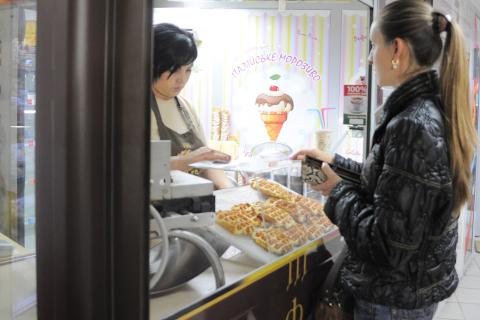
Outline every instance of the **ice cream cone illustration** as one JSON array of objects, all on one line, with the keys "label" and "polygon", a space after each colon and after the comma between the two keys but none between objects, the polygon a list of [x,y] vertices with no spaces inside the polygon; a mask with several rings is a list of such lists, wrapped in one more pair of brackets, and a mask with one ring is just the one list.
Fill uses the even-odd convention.
[{"label": "ice cream cone illustration", "polygon": [[[259,110],[261,119],[264,123],[268,135],[271,141],[276,141],[279,135],[284,123],[287,119],[288,113],[293,110],[293,100],[289,95],[280,91],[278,86],[274,85],[271,85],[268,92],[259,95],[256,99],[255,103]],[[280,76],[278,74],[271,77],[272,80],[278,80]]]},{"label": "ice cream cone illustration", "polygon": [[268,135],[271,141],[276,141],[285,121],[287,120],[287,117],[288,113],[286,112],[261,112],[261,118],[264,123]]}]

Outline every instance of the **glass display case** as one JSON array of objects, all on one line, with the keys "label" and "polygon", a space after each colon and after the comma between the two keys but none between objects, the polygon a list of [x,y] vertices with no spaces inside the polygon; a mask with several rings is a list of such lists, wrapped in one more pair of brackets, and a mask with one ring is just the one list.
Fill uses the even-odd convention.
[{"label": "glass display case", "polygon": [[[302,320],[311,309],[313,295],[325,277],[342,244],[337,228],[333,226],[323,212],[323,206],[320,201],[299,194],[264,176],[273,177],[276,170],[296,170],[295,164],[290,167],[272,167],[270,171],[253,172],[249,185],[213,191],[214,206],[206,194],[182,197],[178,199],[153,200],[153,206],[158,210],[157,229],[154,223],[151,227],[151,256],[160,256],[160,262],[152,262],[150,269],[162,269],[158,264],[168,259],[160,277],[156,279],[153,272],[151,278],[158,282],[151,284],[150,318],[175,319],[278,319],[290,314]],[[172,186],[180,182],[179,172],[172,171]],[[202,202],[203,210],[195,210],[194,202]],[[168,240],[158,235],[168,232]],[[167,248],[157,249],[168,241]]]},{"label": "glass display case", "polygon": [[[177,273],[191,274],[183,282],[166,289],[151,291],[150,318],[172,319],[304,319],[311,310],[312,299],[342,245],[341,237],[323,213],[323,198],[301,181],[299,162],[286,160],[292,152],[299,149],[316,147],[362,161],[366,154],[367,135],[368,63],[368,36],[371,8],[360,2],[341,3],[334,1],[286,2],[284,7],[277,1],[154,1],[153,24],[168,22],[193,32],[199,50],[190,79],[181,95],[190,101],[200,119],[210,147],[230,154],[234,160],[230,164],[200,163],[193,165],[199,168],[212,168],[224,170],[237,181],[238,187],[214,191],[215,206],[206,212],[191,212],[190,200],[182,199],[182,203],[190,207],[183,212],[209,233],[207,240],[217,253],[223,276],[214,262],[211,267],[190,256]],[[282,110],[271,111],[271,97],[284,97]],[[344,100],[361,100],[362,105],[349,110],[345,105]],[[364,90],[347,96],[344,90],[345,86]],[[166,228],[175,214],[166,215],[159,210],[159,214],[167,221]],[[193,231],[192,221],[185,221],[184,230]],[[174,237],[169,237],[173,242],[168,247],[183,245]],[[215,245],[226,244],[219,253]],[[166,208],[166,204],[156,203],[157,208]],[[163,242],[156,238],[155,246]],[[177,277],[170,272],[169,279]],[[345,122],[347,112],[349,121]]]}]

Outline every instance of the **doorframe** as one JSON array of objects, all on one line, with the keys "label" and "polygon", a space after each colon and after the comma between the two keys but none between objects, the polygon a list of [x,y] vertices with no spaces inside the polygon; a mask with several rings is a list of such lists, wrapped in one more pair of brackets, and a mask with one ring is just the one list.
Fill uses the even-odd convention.
[{"label": "doorframe", "polygon": [[82,1],[38,0],[38,36],[36,146],[37,277],[38,319],[148,319],[148,231],[149,121],[148,106],[150,79],[150,56],[152,8],[151,0],[86,0]]}]

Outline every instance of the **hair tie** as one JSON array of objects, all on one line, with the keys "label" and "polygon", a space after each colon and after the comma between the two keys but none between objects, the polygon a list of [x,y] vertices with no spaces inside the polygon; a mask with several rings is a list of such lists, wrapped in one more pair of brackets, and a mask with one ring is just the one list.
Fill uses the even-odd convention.
[{"label": "hair tie", "polygon": [[441,13],[437,12],[432,12],[433,17],[433,21],[432,26],[435,32],[440,33],[448,30],[449,25],[451,21],[451,16],[449,15],[445,15]]}]

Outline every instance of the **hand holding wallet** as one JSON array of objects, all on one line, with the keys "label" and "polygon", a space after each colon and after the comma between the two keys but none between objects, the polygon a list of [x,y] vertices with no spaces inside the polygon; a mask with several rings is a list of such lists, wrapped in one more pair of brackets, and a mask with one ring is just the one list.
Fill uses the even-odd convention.
[{"label": "hand holding wallet", "polygon": [[324,182],[328,179],[327,175],[322,171],[322,167],[323,161],[314,158],[307,155],[303,161],[302,159],[301,169],[301,173],[303,181],[310,184],[320,184]]},{"label": "hand holding wallet", "polygon": [[[323,161],[306,155],[304,160],[302,161],[302,165],[301,169],[303,181],[310,184],[320,184],[324,182],[328,179],[327,175],[322,171],[322,167]],[[361,185],[360,175],[355,172],[340,166],[336,164],[330,164],[330,166],[335,172],[338,176],[344,180],[357,184]]]}]

